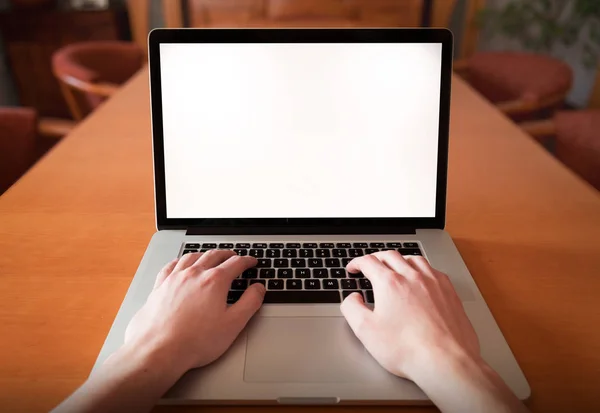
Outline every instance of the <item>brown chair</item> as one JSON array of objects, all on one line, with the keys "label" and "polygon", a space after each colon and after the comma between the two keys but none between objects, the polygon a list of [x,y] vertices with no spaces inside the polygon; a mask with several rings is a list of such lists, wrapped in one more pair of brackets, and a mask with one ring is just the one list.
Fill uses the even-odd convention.
[{"label": "brown chair", "polygon": [[554,149],[556,157],[567,166],[600,191],[600,110],[596,109],[589,110],[563,111],[557,112],[551,120],[538,121],[522,123],[520,126],[527,132],[538,139],[549,136],[555,137]]},{"label": "brown chair", "polygon": [[75,120],[80,120],[96,108],[105,100],[117,91],[119,87],[141,68],[145,60],[144,52],[135,44],[127,42],[111,41],[75,43],[60,49],[53,55],[52,62],[53,71],[59,82],[64,97]]},{"label": "brown chair", "polygon": [[571,87],[573,79],[572,71],[568,65],[557,59],[548,56],[531,53],[517,52],[483,52],[474,54],[472,57],[456,62],[454,66],[455,71],[464,78],[476,89],[507,115],[519,119],[543,110],[560,107]]},{"label": "brown chair", "polygon": [[[19,107],[0,107],[0,195],[4,192],[28,170],[31,165],[50,147],[56,142],[56,138],[68,133],[72,127],[72,122],[57,119],[45,118],[39,119],[35,110],[31,108]],[[46,137],[52,138],[49,140],[43,139]]]}]

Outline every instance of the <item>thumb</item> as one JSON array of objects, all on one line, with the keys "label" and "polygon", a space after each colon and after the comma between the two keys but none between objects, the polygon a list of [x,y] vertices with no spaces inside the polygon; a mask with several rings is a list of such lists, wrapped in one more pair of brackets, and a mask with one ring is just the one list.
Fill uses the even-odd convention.
[{"label": "thumb", "polygon": [[372,311],[364,305],[364,301],[361,294],[353,293],[348,296],[341,304],[340,309],[343,315],[346,319],[350,327],[359,340],[364,344],[366,344],[364,340],[365,336],[365,331],[373,315]]},{"label": "thumb", "polygon": [[260,283],[256,283],[249,286],[236,303],[230,307],[228,311],[233,319],[238,326],[240,332],[252,317],[260,308],[262,304],[266,290],[264,285]]}]

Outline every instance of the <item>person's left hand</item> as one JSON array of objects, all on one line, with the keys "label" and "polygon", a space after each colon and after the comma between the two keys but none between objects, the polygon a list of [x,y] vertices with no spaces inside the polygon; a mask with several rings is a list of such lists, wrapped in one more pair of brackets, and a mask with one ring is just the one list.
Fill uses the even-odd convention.
[{"label": "person's left hand", "polygon": [[247,269],[256,265],[256,259],[248,256],[241,257],[228,250],[211,250],[205,253],[191,253],[169,263],[158,274],[154,288],[143,307],[136,313],[127,328],[125,335],[125,346],[144,350],[173,367],[181,374],[192,368],[204,366],[214,361],[226,351],[261,305],[265,294],[265,287],[259,283],[249,286],[237,303],[228,308],[225,301],[232,281]]}]

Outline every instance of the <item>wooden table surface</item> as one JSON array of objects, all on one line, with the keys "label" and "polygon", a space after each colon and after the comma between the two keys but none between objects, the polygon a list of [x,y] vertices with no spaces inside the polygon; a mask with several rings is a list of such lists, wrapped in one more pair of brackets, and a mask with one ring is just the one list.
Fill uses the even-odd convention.
[{"label": "wooden table surface", "polygon": [[[112,99],[78,127],[0,199],[0,412],[41,411],[50,409],[82,383],[88,375],[149,240],[155,230],[148,86],[147,72],[143,71]],[[448,228],[533,389],[529,405],[534,412],[600,412],[600,195],[553,159],[458,78],[453,84],[449,173]],[[252,412],[279,410],[283,408],[204,407],[197,410]],[[393,410],[397,408],[347,407],[334,408],[336,412]],[[286,408],[289,412],[312,411],[316,408]],[[155,410],[191,411],[195,408],[159,408]],[[412,408],[401,411],[434,411],[433,407]]]}]

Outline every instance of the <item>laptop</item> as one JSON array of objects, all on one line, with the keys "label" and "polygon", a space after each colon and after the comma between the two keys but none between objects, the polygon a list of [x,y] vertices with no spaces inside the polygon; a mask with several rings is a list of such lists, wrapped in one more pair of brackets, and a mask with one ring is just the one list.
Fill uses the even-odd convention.
[{"label": "laptop", "polygon": [[369,305],[375,305],[369,280],[346,273],[345,265],[354,257],[392,248],[406,255],[422,255],[437,269],[448,274],[480,339],[483,358],[495,369],[521,400],[530,396],[529,385],[445,227],[452,43],[452,32],[442,29],[157,29],[149,34],[149,57],[157,230],[152,238],[96,362],[95,369],[122,344],[127,323],[147,299],[158,271],[169,261],[186,253],[221,248],[258,258],[258,266],[243,273],[232,284],[227,303],[234,303],[250,283],[260,282],[266,285],[265,303],[226,354],[211,365],[187,372],[163,397],[162,404],[428,404],[426,395],[412,382],[389,374],[374,361],[350,330],[338,307],[350,292],[359,291]]}]

